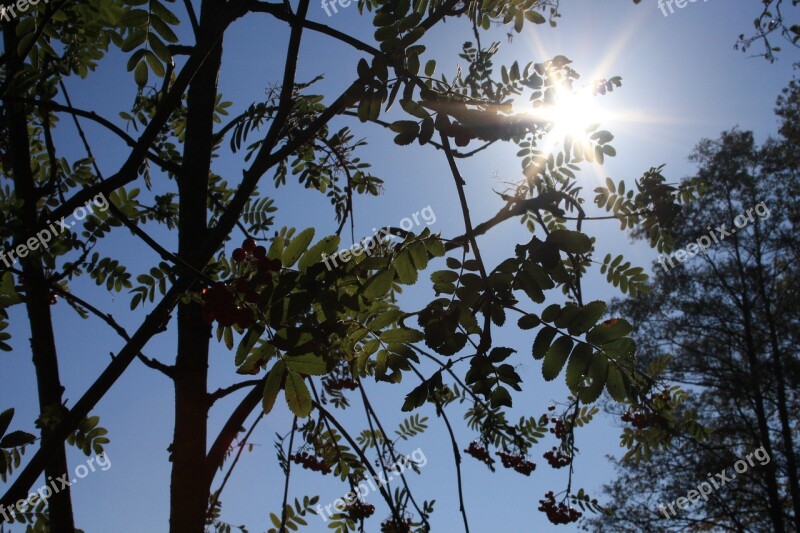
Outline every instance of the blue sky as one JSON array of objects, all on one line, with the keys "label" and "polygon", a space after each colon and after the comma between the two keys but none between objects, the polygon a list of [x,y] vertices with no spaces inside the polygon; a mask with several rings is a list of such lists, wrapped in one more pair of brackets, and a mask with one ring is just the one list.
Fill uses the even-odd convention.
[{"label": "blue sky", "polygon": [[[693,3],[665,18],[653,0],[635,6],[628,0],[613,2],[564,2],[558,28],[529,27],[509,43],[502,27],[482,39],[503,43],[495,65],[544,60],[561,53],[572,59],[584,82],[600,77],[623,76],[623,87],[598,102],[610,118],[603,126],[614,134],[618,156],[601,167],[585,167],[579,178],[589,192],[605,176],[631,183],[649,168],[666,162],[665,174],[672,182],[693,173],[686,158],[697,141],[737,125],[755,131],[758,141],[775,132],[774,99],[791,78],[796,53],[788,50],[775,65],[732,50],[737,34],[750,29],[760,4],[752,0],[715,0]],[[169,380],[135,362],[96,409],[113,442],[106,447],[113,467],[82,479],[73,491],[78,525],[87,532],[154,533],[167,530],[170,463],[166,451],[172,436],[172,388]],[[390,225],[430,205],[437,217],[430,229],[451,236],[464,232],[454,187],[443,156],[431,148],[398,148],[381,128],[341,117],[335,123],[348,126],[370,143],[361,155],[386,182],[383,197],[356,200],[356,240],[369,235],[372,228]],[[539,466],[530,478],[502,469],[494,475],[470,457],[464,457],[464,494],[472,532],[577,531],[574,526],[553,527],[536,508],[546,490],[563,491],[567,472],[551,470],[540,456],[556,442],[546,438],[532,458]],[[255,450],[245,454],[223,495],[223,519],[259,532],[268,528],[267,513],[279,511],[283,482],[273,451],[275,433],[286,434],[292,418],[279,399],[278,407],[254,433]],[[264,87],[278,80],[287,32],[264,14],[236,24],[228,35],[220,84],[225,99],[236,102],[232,115],[264,97]],[[69,406],[77,400],[122,343],[96,320],[81,321],[62,303],[54,308],[62,372]],[[428,460],[420,476],[410,476],[417,499],[437,499],[432,531],[446,533],[462,531],[450,443],[441,421],[427,405],[420,413],[429,417],[429,431],[403,447],[407,454],[418,447]],[[488,150],[461,166],[474,222],[491,217],[503,204],[491,190],[503,187],[497,179],[518,180],[521,170],[512,145]],[[17,308],[12,313],[13,352],[1,354],[8,378],[0,393],[0,406],[17,408],[14,429],[23,424],[31,431],[37,404],[24,317]],[[524,392],[516,394],[511,418],[541,414],[550,402],[567,397],[563,382],[543,383],[538,364],[529,357],[532,334],[508,328],[495,337],[519,351],[516,363],[525,382]],[[577,434],[576,487],[584,487],[594,496],[613,471],[604,456],[619,453],[617,421],[599,417],[593,425]],[[326,95],[338,94],[355,74],[355,52],[309,32],[301,50],[300,80],[326,74],[318,89]],[[76,107],[97,108],[113,118],[130,104],[132,83],[116,53],[88,80],[68,84]],[[278,226],[317,227],[319,236],[335,231],[332,209],[324,197],[291,183],[275,192],[266,176],[262,190],[276,199]],[[583,229],[598,237],[598,254],[620,254],[647,267],[656,255],[641,243],[631,244],[614,222],[592,224]],[[462,42],[473,38],[464,23],[452,21],[423,41],[451,79]],[[369,41],[372,27],[353,4],[330,18],[319,5],[311,4],[309,17]],[[317,494],[325,504],[346,492],[346,485],[298,469],[291,482],[291,497]],[[402,399],[413,385],[409,379],[397,387],[370,387],[372,401],[387,429],[399,424]],[[108,309],[132,331],[141,315],[128,312],[128,295],[112,295],[83,280],[74,287],[95,304]],[[484,257],[501,257],[526,236],[520,225],[511,220],[479,240]],[[138,274],[156,259],[121,231],[117,238],[103,244],[105,252],[123,260]],[[112,174],[127,152],[109,135],[86,125],[106,175]],[[214,342],[210,380],[212,389],[234,381],[233,354]],[[144,352],[170,363],[175,353],[174,330],[154,337]],[[235,183],[244,165],[241,154],[222,153],[213,170]],[[597,275],[584,280],[589,300],[618,295]],[[209,424],[213,436],[240,396],[234,396],[215,405]],[[423,283],[404,294],[404,305],[414,309],[431,293],[429,284]],[[456,407],[450,414],[462,450],[473,439]],[[368,497],[379,509],[366,530],[375,532],[388,511],[376,493]],[[354,435],[367,427],[360,408],[344,418]],[[157,231],[158,241],[175,250],[175,235]],[[322,521],[312,516],[307,532],[327,531]],[[73,134],[65,122],[60,135],[69,143]],[[86,458],[70,450],[71,466]]]}]

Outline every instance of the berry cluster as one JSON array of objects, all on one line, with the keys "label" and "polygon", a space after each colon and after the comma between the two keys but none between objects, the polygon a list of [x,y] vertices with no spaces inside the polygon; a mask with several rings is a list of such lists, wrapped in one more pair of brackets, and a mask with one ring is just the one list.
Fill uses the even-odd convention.
[{"label": "berry cluster", "polygon": [[257,246],[256,242],[252,239],[248,238],[243,243],[241,247],[234,249],[232,256],[232,260],[237,263],[240,263],[248,259],[255,261],[265,259],[267,254],[266,248],[262,246]]},{"label": "berry cluster", "polygon": [[642,429],[653,425],[659,422],[661,418],[657,413],[634,412],[626,411],[620,418],[625,422],[629,422],[637,429]]},{"label": "berry cluster", "polygon": [[512,468],[516,471],[530,477],[530,473],[536,468],[536,464],[525,459],[520,455],[510,453],[506,451],[498,451],[497,454],[501,459],[502,463],[505,468]]},{"label": "berry cluster", "polygon": [[358,383],[350,378],[335,378],[328,381],[328,385],[331,389],[336,390],[341,390],[345,389],[350,390],[354,390],[358,388]]},{"label": "berry cluster", "polygon": [[236,248],[232,255],[233,261],[239,263],[247,261],[256,273],[249,278],[241,277],[230,281],[226,283],[218,282],[200,292],[204,300],[202,311],[203,320],[209,325],[217,321],[226,328],[235,324],[242,328],[248,328],[254,324],[255,318],[251,309],[242,303],[256,304],[259,300],[258,286],[272,282],[273,273],[279,271],[282,263],[276,259],[267,259],[266,250],[263,246],[256,246],[255,240],[247,238],[243,243],[241,248]]},{"label": "berry cluster", "polygon": [[561,418],[555,418],[550,420],[554,423],[554,427],[550,428],[549,431],[554,434],[557,438],[562,439],[568,434],[568,430],[566,425]]},{"label": "berry cluster", "polygon": [[564,454],[555,447],[550,451],[545,452],[543,456],[548,462],[550,466],[557,469],[570,465],[572,461],[572,455]]},{"label": "berry cluster", "polygon": [[468,448],[463,451],[472,456],[480,461],[484,462],[488,464],[492,461],[488,451],[485,447],[479,445],[476,440],[470,443]]},{"label": "berry cluster", "polygon": [[399,526],[393,518],[389,518],[381,523],[381,533],[411,533],[412,530],[411,527],[412,522],[410,518],[405,518]]},{"label": "berry cluster", "polygon": [[345,509],[351,519],[358,520],[369,518],[374,513],[375,509],[374,505],[357,500],[345,508]]},{"label": "berry cluster", "polygon": [[289,456],[289,459],[295,463],[302,465],[304,469],[309,469],[313,471],[320,471],[325,475],[331,473],[331,468],[324,459],[316,457],[305,452],[297,453]]},{"label": "berry cluster", "polygon": [[252,310],[248,307],[237,304],[235,295],[227,284],[220,282],[216,282],[210,287],[201,291],[204,301],[202,309],[202,317],[205,323],[210,324],[217,320],[222,326],[228,327],[236,324],[243,328],[250,327],[254,322],[254,318]]},{"label": "berry cluster", "polygon": [[552,523],[557,525],[562,524],[566,524],[577,521],[583,514],[562,502],[556,504],[554,493],[550,491],[545,495],[545,499],[539,500],[540,505],[538,510],[546,513],[548,520]]}]

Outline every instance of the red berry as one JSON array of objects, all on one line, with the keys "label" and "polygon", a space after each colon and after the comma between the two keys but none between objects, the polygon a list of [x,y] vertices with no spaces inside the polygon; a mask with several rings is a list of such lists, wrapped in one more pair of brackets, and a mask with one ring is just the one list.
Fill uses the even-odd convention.
[{"label": "red berry", "polygon": [[256,259],[261,259],[266,257],[267,253],[267,249],[263,246],[258,246],[254,249],[253,254]]},{"label": "red berry", "polygon": [[213,324],[216,318],[212,309],[208,305],[204,305],[202,311],[202,316],[203,322],[209,325]]},{"label": "red berry", "polygon": [[233,261],[239,263],[245,260],[247,255],[247,252],[242,248],[237,248],[232,252],[232,257]]},{"label": "red berry", "polygon": [[248,328],[252,326],[255,322],[253,317],[252,312],[249,308],[246,307],[236,308],[235,314],[236,322],[240,327],[244,328]]},{"label": "red berry", "polygon": [[242,247],[247,253],[251,253],[255,250],[256,246],[256,242],[251,238],[248,238],[243,241],[242,246]]},{"label": "red berry", "polygon": [[245,293],[244,300],[249,303],[258,303],[259,299],[259,297],[258,293],[251,291],[249,291]]}]

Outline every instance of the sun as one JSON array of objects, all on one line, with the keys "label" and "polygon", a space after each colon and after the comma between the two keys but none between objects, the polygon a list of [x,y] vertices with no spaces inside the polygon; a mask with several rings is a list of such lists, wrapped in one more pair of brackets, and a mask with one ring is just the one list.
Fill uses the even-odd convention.
[{"label": "sun", "polygon": [[562,142],[567,136],[578,142],[586,140],[594,126],[605,121],[606,117],[604,112],[597,105],[596,97],[590,88],[573,90],[571,89],[561,88],[557,90],[553,104],[527,111],[527,113],[548,124],[547,133],[545,137],[547,144]]},{"label": "sun", "polygon": [[550,132],[554,138],[559,139],[569,136],[578,139],[586,136],[590,126],[603,122],[603,114],[596,103],[596,97],[589,91],[584,90],[570,93],[565,92],[559,93],[556,97],[556,102],[549,111],[552,115],[553,128]]}]

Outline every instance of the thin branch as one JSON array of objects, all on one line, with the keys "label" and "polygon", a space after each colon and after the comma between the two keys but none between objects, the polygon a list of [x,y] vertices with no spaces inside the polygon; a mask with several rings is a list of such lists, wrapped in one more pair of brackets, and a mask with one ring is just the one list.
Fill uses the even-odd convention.
[{"label": "thin branch", "polygon": [[287,467],[285,477],[283,500],[281,511],[281,524],[279,529],[279,533],[285,533],[286,529],[285,529],[287,517],[286,511],[288,496],[289,484],[291,468],[291,461],[289,458],[292,453],[294,438],[297,427],[297,416],[294,416],[292,424],[292,429],[290,435],[289,448],[287,456]]},{"label": "thin branch", "polygon": [[[215,282],[204,273],[196,269],[179,257],[165,249],[125,215],[113,202],[108,201],[109,210],[117,219],[135,235],[143,241],[161,257],[164,261],[171,262],[177,266],[181,266],[189,272],[197,275],[209,284]],[[84,131],[75,113],[70,111],[74,123],[88,156],[91,158],[96,175],[99,180],[103,181],[103,176]],[[65,98],[70,108],[72,107],[70,98],[65,85],[61,81],[60,85]]]},{"label": "thin branch", "polygon": [[200,29],[197,16],[193,6],[190,0],[184,0],[183,2],[189,17],[195,40],[199,40],[200,36]]},{"label": "thin branch", "polygon": [[219,500],[219,498],[240,458],[248,441],[259,422],[260,422],[266,414],[262,411],[253,423],[243,439],[239,444],[239,449],[222,482],[219,489],[214,492],[214,496],[209,505],[209,510],[213,509]]},{"label": "thin branch", "polygon": [[437,409],[437,413],[440,414],[445,422],[450,437],[453,450],[457,476],[457,481],[459,501],[459,507],[463,520],[466,533],[469,533],[469,525],[463,498],[463,488],[461,468],[461,455],[459,449],[453,430],[449,421],[439,400],[436,401]]},{"label": "thin branch", "polygon": [[246,381],[239,382],[225,388],[219,388],[214,393],[208,394],[208,398],[209,406],[213,405],[217,401],[243,388],[245,388],[258,385],[262,380],[248,380]]},{"label": "thin branch", "polygon": [[[358,384],[367,415],[368,423],[374,437],[374,430],[370,418],[370,412],[386,443],[388,443],[388,436],[381,423],[374,409],[371,404],[359,379]],[[400,476],[410,500],[419,514],[428,531],[430,531],[430,525],[423,512],[418,505],[414,498],[405,476],[404,472],[400,472]],[[393,464],[397,464],[398,460],[396,456],[392,445],[387,445]],[[380,453],[379,457],[385,475],[387,471],[383,467],[383,462]]]},{"label": "thin branch", "polygon": [[210,488],[217,470],[222,464],[225,454],[236,435],[240,432],[245,421],[263,398],[263,387],[267,376],[257,381],[257,382],[246,396],[242,399],[228,419],[209,450],[206,459],[205,472],[201,473],[204,477],[203,481]]},{"label": "thin branch", "polygon": [[[487,272],[474,233],[464,188],[465,183],[454,158],[448,137],[444,133],[440,132],[441,141],[457,190],[465,225],[467,239],[472,246],[474,254],[478,264],[481,277],[487,287],[489,286]],[[490,289],[484,293],[485,300],[483,308],[484,318],[484,326],[481,332],[478,350],[479,355],[483,355],[491,346],[491,309],[493,294]]]},{"label": "thin branch", "polygon": [[[64,112],[86,118],[104,127],[119,137],[130,147],[136,147],[137,141],[122,129],[107,119],[95,113],[73,107],[69,101],[67,105],[63,105],[56,102],[43,100],[36,98],[24,98],[8,97],[4,100],[11,102],[22,102],[36,105],[44,109],[48,109],[56,111]],[[163,170],[177,175],[180,169],[179,165],[173,162],[167,161],[162,159],[157,155],[151,152],[147,152],[145,157]]]},{"label": "thin branch", "polygon": [[[377,474],[368,458],[364,454],[362,450],[345,429],[331,413],[326,410],[318,401],[314,400],[312,403],[314,408],[318,410],[324,417],[332,423],[352,447],[368,470],[373,478],[377,478]],[[396,508],[390,493],[388,493],[382,484],[378,484],[378,488],[391,510],[393,517],[399,524],[402,518]]]}]

